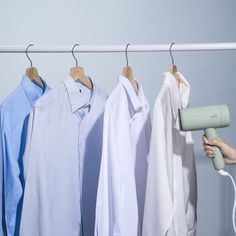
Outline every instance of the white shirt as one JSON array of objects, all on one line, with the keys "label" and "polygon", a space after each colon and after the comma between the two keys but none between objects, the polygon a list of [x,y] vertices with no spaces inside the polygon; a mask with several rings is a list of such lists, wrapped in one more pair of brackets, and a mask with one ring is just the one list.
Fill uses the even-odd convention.
[{"label": "white shirt", "polygon": [[189,100],[190,87],[188,83],[180,73],[181,80],[180,88],[178,88],[175,77],[170,72],[164,73],[164,82],[160,92],[155,102],[153,114],[152,132],[148,165],[147,184],[143,225],[143,236],[177,236],[196,235],[196,218],[197,196],[197,191],[196,172],[192,138],[190,132],[184,132],[180,131],[178,109],[185,108],[188,106]]},{"label": "white shirt", "polygon": [[147,160],[146,160],[149,150],[150,132],[151,126],[150,121],[149,106],[143,92],[141,84],[137,81],[139,89],[137,95],[127,78],[120,76],[119,83],[106,102],[104,118],[103,145],[101,165],[97,197],[95,232],[95,236],[134,236],[141,235],[142,230],[141,227],[142,223],[146,182]]},{"label": "white shirt", "polygon": [[37,101],[30,116],[24,164],[25,185],[20,232],[20,236],[63,236],[94,235],[96,197],[99,173],[102,148],[103,116],[105,105],[106,96],[94,85],[93,92],[78,82],[74,82],[68,75],[62,83]]}]

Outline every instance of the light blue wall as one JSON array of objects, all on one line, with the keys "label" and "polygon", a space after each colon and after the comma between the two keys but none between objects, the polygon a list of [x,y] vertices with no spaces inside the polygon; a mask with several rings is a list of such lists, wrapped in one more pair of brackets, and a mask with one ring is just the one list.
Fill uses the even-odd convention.
[{"label": "light blue wall", "polygon": [[[28,0],[17,1],[0,0],[0,44],[26,44],[33,43],[37,45],[58,45],[79,43],[84,44],[130,44],[172,43],[236,42],[236,32],[235,28],[236,18],[235,10],[236,0],[210,0],[200,1],[182,0],[174,1],[166,0],[128,1],[122,0],[118,1],[98,0],[89,1],[61,0],[57,1],[51,0],[32,1]],[[232,123],[230,127],[219,131],[219,134],[236,147],[236,98],[235,94],[236,82],[236,51],[228,52],[177,52],[173,55],[179,71],[183,73],[191,85],[192,90],[191,97],[191,106],[195,106],[225,103],[230,106]],[[197,162],[199,199],[198,204],[198,236],[204,236],[208,235],[221,236],[232,235],[231,213],[232,205],[232,191],[227,179],[220,177],[213,169],[209,160],[204,157],[201,144],[201,132],[194,132],[196,158]],[[162,73],[167,70],[171,62],[169,53],[129,53],[129,61],[135,75],[142,83],[147,96],[152,106],[162,83]],[[85,70],[99,86],[109,93],[117,82],[117,78],[125,64],[125,54],[117,53],[115,54],[82,54],[78,55],[79,62]],[[60,82],[74,64],[74,60],[70,54],[32,54],[33,63],[38,69],[42,77],[53,87]],[[0,54],[0,102],[17,86],[29,63],[24,54]],[[232,166],[229,170],[236,176],[236,167]]]}]

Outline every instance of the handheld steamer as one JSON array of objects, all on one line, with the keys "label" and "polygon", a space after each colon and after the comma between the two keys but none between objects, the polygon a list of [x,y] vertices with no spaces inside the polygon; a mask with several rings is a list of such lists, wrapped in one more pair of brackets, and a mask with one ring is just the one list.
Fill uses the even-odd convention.
[{"label": "handheld steamer", "polygon": [[[179,110],[180,124],[180,129],[183,131],[187,131],[204,130],[204,133],[207,139],[217,138],[216,128],[221,128],[226,127],[230,125],[230,117],[229,110],[227,105],[216,105],[214,106],[209,106],[193,108],[189,108],[181,110]],[[236,188],[235,183],[232,177],[228,172],[224,171],[224,160],[221,152],[218,147],[213,147],[215,153],[215,157],[212,160],[214,168],[218,171],[221,175],[230,177],[234,187],[235,195],[236,196]],[[233,209],[233,213],[232,217],[234,230],[236,236],[235,214],[236,204],[236,197],[235,198]]]}]

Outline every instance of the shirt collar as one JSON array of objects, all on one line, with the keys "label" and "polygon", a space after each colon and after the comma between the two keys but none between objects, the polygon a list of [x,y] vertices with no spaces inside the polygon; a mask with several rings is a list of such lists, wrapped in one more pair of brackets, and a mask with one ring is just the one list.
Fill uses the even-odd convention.
[{"label": "shirt collar", "polygon": [[27,75],[24,75],[21,81],[21,85],[23,88],[31,106],[32,107],[37,99],[46,92],[50,89],[44,80],[41,79],[43,83],[44,87],[43,88],[38,85],[31,80]]},{"label": "shirt collar", "polygon": [[137,111],[145,106],[147,109],[147,101],[145,97],[141,83],[137,80],[135,80],[138,86],[138,93],[135,92],[132,85],[129,80],[125,77],[121,75],[119,77],[119,82],[122,84],[126,91],[131,101],[133,107],[135,111]]},{"label": "shirt collar", "polygon": [[176,119],[178,116],[178,110],[184,108],[188,107],[190,91],[190,86],[189,84],[181,73],[178,72],[178,74],[181,80],[179,88],[178,87],[176,80],[176,78],[169,72],[164,73],[165,78],[164,83],[165,84],[166,84],[168,88],[170,93],[171,103],[172,108],[174,117]]},{"label": "shirt collar", "polygon": [[[88,107],[90,111],[91,107],[91,106],[93,102],[96,90],[96,87],[94,83],[93,82],[93,87],[91,99],[88,101],[82,96],[79,90],[79,88],[76,84],[76,83],[70,75],[67,75],[63,81],[66,88],[68,94],[72,112],[74,113],[75,112],[79,109],[87,107]],[[89,79],[91,80],[90,77]]]}]

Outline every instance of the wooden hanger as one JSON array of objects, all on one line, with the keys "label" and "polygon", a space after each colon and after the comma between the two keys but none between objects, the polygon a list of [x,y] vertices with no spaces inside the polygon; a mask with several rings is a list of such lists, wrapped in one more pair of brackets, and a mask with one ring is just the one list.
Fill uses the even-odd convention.
[{"label": "wooden hanger", "polygon": [[72,77],[74,81],[78,81],[80,82],[88,88],[92,90],[93,89],[93,85],[91,81],[86,75],[83,68],[80,66],[78,66],[78,61],[74,54],[74,50],[75,46],[77,46],[80,44],[75,44],[72,49],[72,54],[76,62],[76,66],[71,68],[70,72],[70,76]]},{"label": "wooden hanger", "polygon": [[177,66],[174,64],[172,64],[169,69],[168,71],[175,77],[178,87],[180,87],[181,79],[178,73],[177,72]]},{"label": "wooden hanger", "polygon": [[181,80],[181,79],[178,73],[177,72],[177,67],[174,63],[174,59],[172,54],[171,49],[174,43],[173,42],[170,46],[169,50],[172,61],[172,65],[170,67],[168,71],[175,77],[178,87],[180,86]]},{"label": "wooden hanger", "polygon": [[34,67],[30,67],[26,69],[26,73],[25,73],[31,81],[35,82],[37,84],[42,88],[44,88],[44,85],[41,78],[40,77],[36,68]]},{"label": "wooden hanger", "polygon": [[138,92],[138,86],[136,82],[133,78],[132,68],[129,66],[127,66],[123,68],[123,76],[127,78],[130,82],[131,83],[133,88],[136,93]]},{"label": "wooden hanger", "polygon": [[127,66],[123,68],[123,76],[127,78],[130,82],[131,83],[133,88],[136,93],[138,93],[138,86],[136,82],[133,77],[132,69],[128,64],[128,62],[127,49],[130,44],[127,44],[125,51],[126,53],[126,58]]},{"label": "wooden hanger", "polygon": [[25,51],[26,55],[29,60],[31,64],[31,66],[26,69],[26,73],[25,73],[30,80],[34,82],[42,88],[44,88],[44,85],[41,78],[40,77],[36,68],[34,66],[33,68],[32,61],[29,56],[28,53],[28,48],[31,46],[33,46],[33,44],[30,44],[26,49]]},{"label": "wooden hanger", "polygon": [[93,89],[93,85],[92,83],[85,74],[83,68],[79,66],[74,66],[76,67],[71,68],[70,72],[70,76],[72,77],[74,81],[78,81],[79,79],[79,83],[80,82],[87,87],[92,90]]}]

